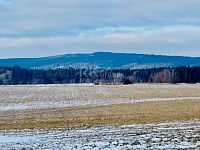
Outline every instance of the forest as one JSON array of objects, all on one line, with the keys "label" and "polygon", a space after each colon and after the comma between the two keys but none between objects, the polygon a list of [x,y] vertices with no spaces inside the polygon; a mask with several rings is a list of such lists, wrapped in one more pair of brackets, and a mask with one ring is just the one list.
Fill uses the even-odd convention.
[{"label": "forest", "polygon": [[64,69],[50,69],[46,70],[42,69],[28,69],[22,68],[18,66],[12,67],[0,67],[0,85],[7,85],[30,84],[62,84],[85,83],[92,83],[97,85],[100,84],[121,84],[144,83],[200,83],[200,67],[189,67],[163,68],[141,69],[132,69],[134,70],[128,69],[76,69],[72,68]]}]

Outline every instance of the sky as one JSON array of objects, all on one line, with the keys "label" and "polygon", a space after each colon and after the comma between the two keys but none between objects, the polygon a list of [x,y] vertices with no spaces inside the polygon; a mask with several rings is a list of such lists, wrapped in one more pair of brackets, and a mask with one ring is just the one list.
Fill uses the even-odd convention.
[{"label": "sky", "polygon": [[200,56],[200,0],[0,0],[0,58],[25,57],[36,57],[56,55],[71,53],[89,53],[99,51],[105,51],[131,53],[157,54],[166,55]]}]

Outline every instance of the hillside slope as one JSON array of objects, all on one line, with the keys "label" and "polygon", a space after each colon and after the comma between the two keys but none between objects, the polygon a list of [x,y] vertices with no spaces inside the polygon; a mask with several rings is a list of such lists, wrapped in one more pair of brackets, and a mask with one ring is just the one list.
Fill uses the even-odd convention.
[{"label": "hillside slope", "polygon": [[106,69],[111,68],[129,68],[134,69],[149,68],[166,67],[191,66],[200,66],[200,57],[192,57],[170,56],[152,55],[140,54],[122,53],[100,52],[95,52],[97,53],[83,54],[68,54],[56,56],[47,57],[35,58],[22,58],[4,59],[0,59],[0,66],[7,66],[11,67],[16,65],[27,68],[42,68],[46,69],[51,68],[51,69],[58,68],[67,68],[71,67],[78,68],[102,68]]}]

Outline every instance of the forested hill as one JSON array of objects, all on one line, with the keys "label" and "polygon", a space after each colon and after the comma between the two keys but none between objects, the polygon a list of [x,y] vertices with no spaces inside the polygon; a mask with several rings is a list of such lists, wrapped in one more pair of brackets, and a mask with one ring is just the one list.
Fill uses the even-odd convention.
[{"label": "forested hill", "polygon": [[46,70],[40,69],[25,69],[18,66],[12,67],[0,67],[0,85],[5,85],[28,84],[56,84],[79,83],[83,83],[106,84],[120,84],[143,83],[200,83],[200,67],[188,67],[166,68],[144,69],[137,69],[133,70],[127,69],[76,69],[72,68],[66,69],[50,69]]},{"label": "forested hill", "polygon": [[0,59],[0,65],[3,66],[13,67],[13,66],[17,65],[21,67],[28,68],[46,69],[67,68],[71,67],[79,69],[80,68],[87,68],[92,69],[96,68],[107,69],[137,69],[167,67],[191,66],[200,66],[200,57],[195,57],[197,58],[192,57],[170,56],[153,55],[139,54],[118,53],[102,52],[95,52],[97,53],[83,54],[69,54],[57,56],[50,57],[36,58],[22,58],[4,59]]}]

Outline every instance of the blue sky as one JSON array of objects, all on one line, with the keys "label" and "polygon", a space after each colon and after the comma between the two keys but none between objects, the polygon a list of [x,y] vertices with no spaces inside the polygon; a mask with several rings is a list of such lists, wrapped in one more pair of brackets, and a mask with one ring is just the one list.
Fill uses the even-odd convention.
[{"label": "blue sky", "polygon": [[160,54],[169,55],[200,56],[200,0],[0,0],[0,58],[17,57],[36,57],[54,55],[68,53],[85,53],[99,51],[126,52],[135,53]]}]

